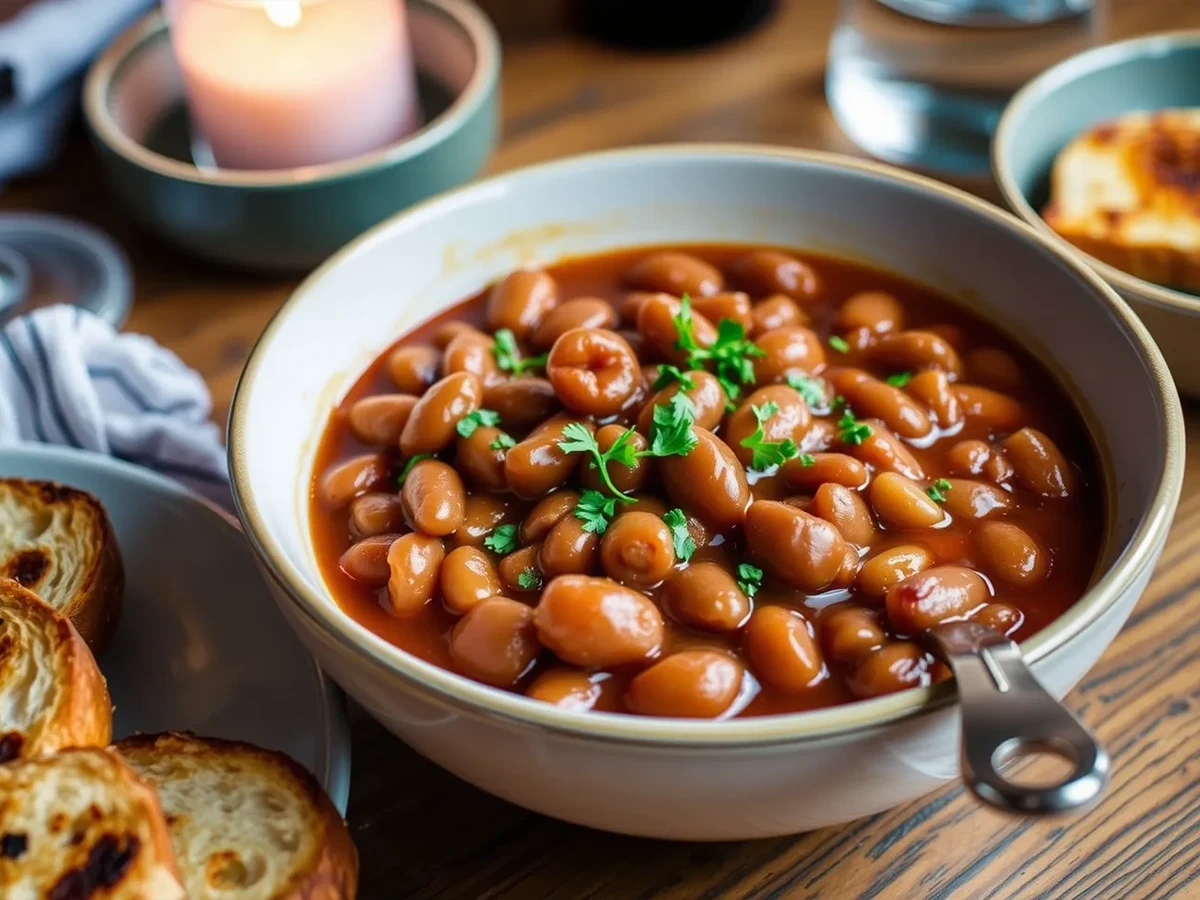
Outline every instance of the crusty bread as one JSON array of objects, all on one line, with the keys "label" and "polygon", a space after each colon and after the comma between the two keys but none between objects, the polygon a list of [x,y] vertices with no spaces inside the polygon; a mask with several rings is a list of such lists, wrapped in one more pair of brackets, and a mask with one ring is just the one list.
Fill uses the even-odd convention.
[{"label": "crusty bread", "polygon": [[111,738],[112,708],[104,680],[93,657],[71,623],[29,591],[10,579],[0,579],[0,764],[16,759],[53,753],[67,747],[105,746]]},{"label": "crusty bread", "polygon": [[17,761],[0,767],[0,897],[11,900],[177,900],[185,896],[178,878],[168,830],[154,792],[109,750],[90,748],[65,751],[52,757]]},{"label": "crusty bread", "polygon": [[1131,113],[1095,126],[1074,139],[1057,157],[1052,172],[1051,198],[1042,216],[1049,226],[1083,251],[1136,277],[1166,285],[1200,292],[1200,108]]},{"label": "crusty bread", "polygon": [[111,640],[117,625],[124,586],[124,573],[116,541],[103,506],[89,493],[50,482],[0,478],[0,576],[12,578],[31,590],[61,614],[69,618],[93,652],[99,655]]},{"label": "crusty bread", "polygon": [[140,735],[117,742],[115,748],[133,769],[155,786],[172,832],[173,843],[190,900],[350,900],[356,895],[358,868],[357,854],[343,821],[314,778],[285,755],[241,743],[201,738],[183,732],[157,735]]}]

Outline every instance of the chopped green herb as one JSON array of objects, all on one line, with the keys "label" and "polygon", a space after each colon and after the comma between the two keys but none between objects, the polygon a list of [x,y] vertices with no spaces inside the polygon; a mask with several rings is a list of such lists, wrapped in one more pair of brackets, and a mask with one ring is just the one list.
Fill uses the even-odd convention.
[{"label": "chopped green herb", "polygon": [[519,548],[518,529],[517,524],[504,524],[496,527],[493,531],[484,541],[484,547],[500,555],[506,555]]},{"label": "chopped green herb", "polygon": [[911,372],[899,372],[888,376],[885,381],[893,387],[902,388],[908,384],[912,377]]},{"label": "chopped green herb", "polygon": [[500,369],[518,376],[528,369],[544,368],[548,359],[548,354],[544,353],[536,357],[522,358],[515,336],[511,330],[506,328],[495,331],[493,345],[493,354]]},{"label": "chopped green herb", "polygon": [[831,410],[835,410],[845,405],[846,403],[845,398],[841,395],[836,395],[833,399],[831,406]]},{"label": "chopped green herb", "polygon": [[620,491],[611,480],[607,465],[609,459],[616,459],[628,466],[632,466],[635,458],[629,440],[632,436],[632,430],[628,431],[612,445],[608,451],[601,451],[599,445],[591,431],[583,423],[570,422],[562,430],[563,437],[557,445],[566,453],[586,453],[592,456],[592,467],[598,470],[602,481],[614,497],[624,502],[634,502],[633,498]]},{"label": "chopped green herb", "polygon": [[696,411],[694,403],[688,395],[681,390],[672,395],[668,403],[656,406],[653,412],[652,440],[650,449],[639,454],[660,457],[673,456],[686,456],[699,443],[692,429],[695,419]]},{"label": "chopped green herb", "polygon": [[504,432],[500,432],[496,438],[489,444],[489,449],[496,450],[508,449],[516,446],[516,442],[511,436]]},{"label": "chopped green herb", "polygon": [[540,574],[530,567],[520,572],[516,579],[519,587],[524,590],[534,590],[540,586],[542,580]]},{"label": "chopped green herb", "polygon": [[695,382],[691,375],[670,364],[660,364],[658,377],[652,386],[654,390],[660,390],[675,382],[679,382],[684,390],[695,390]]},{"label": "chopped green herb", "polygon": [[687,353],[686,368],[690,370],[704,369],[709,361],[713,362],[713,372],[731,400],[739,397],[741,386],[755,383],[755,379],[752,358],[766,356],[765,351],[746,338],[743,326],[733,319],[722,319],[717,324],[717,337],[709,347],[701,347],[695,337],[690,297],[686,294],[681,298],[681,310],[674,318],[678,336],[676,346]]},{"label": "chopped green herb", "polygon": [[498,412],[486,409],[478,409],[461,418],[456,426],[457,433],[464,438],[470,438],[480,426],[494,426],[501,420]]},{"label": "chopped green herb", "polygon": [[926,492],[931,499],[938,503],[944,503],[946,499],[946,492],[952,489],[952,485],[946,478],[938,478]]},{"label": "chopped green herb", "polygon": [[686,516],[681,509],[675,508],[666,512],[663,516],[663,520],[668,526],[671,536],[675,555],[677,560],[688,561],[696,550],[696,545],[687,526]]},{"label": "chopped green herb", "polygon": [[789,373],[786,377],[787,384],[799,393],[810,408],[821,408],[825,406],[826,399],[821,382],[814,378],[796,373]]},{"label": "chopped green herb", "polygon": [[873,432],[870,425],[855,419],[853,411],[849,406],[845,406],[843,414],[837,424],[840,431],[839,435],[842,442],[854,445],[861,445]]},{"label": "chopped green herb", "polygon": [[583,492],[574,510],[574,515],[583,522],[583,530],[597,534],[603,534],[615,513],[616,500],[606,497],[597,490],[588,490]]},{"label": "chopped green herb", "polygon": [[763,577],[763,570],[747,563],[740,563],[737,568],[737,585],[747,597],[753,599],[760,587]]},{"label": "chopped green herb", "polygon": [[403,485],[407,477],[415,465],[419,462],[426,459],[432,458],[432,454],[426,453],[422,454],[417,454],[410,458],[405,464],[398,477],[397,482],[398,487]]},{"label": "chopped green herb", "polygon": [[790,439],[775,441],[766,440],[764,425],[767,419],[779,412],[779,406],[773,402],[768,402],[760,406],[751,405],[751,411],[757,421],[757,429],[739,443],[752,451],[751,469],[764,471],[781,464],[798,455],[799,451],[795,442]]},{"label": "chopped green herb", "polygon": [[851,348],[849,343],[842,337],[836,335],[829,337],[829,345],[838,352],[843,354],[848,353]]},{"label": "chopped green herb", "polygon": [[815,457],[810,454],[801,454],[798,458],[800,465],[804,467],[812,467],[815,463]]}]

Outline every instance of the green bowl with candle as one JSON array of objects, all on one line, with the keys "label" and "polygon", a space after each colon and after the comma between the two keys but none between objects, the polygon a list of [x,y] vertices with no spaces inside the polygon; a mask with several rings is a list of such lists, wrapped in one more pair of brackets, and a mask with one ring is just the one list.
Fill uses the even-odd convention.
[{"label": "green bowl with candle", "polygon": [[[114,191],[137,220],[151,232],[200,257],[223,264],[268,271],[296,271],[313,267],[361,232],[407,206],[476,177],[494,148],[498,129],[499,40],[485,15],[467,0],[407,0],[408,26],[416,72],[421,127],[407,136],[381,148],[334,162],[267,169],[217,167],[207,155],[189,114],[182,71],[174,53],[163,13],[155,12],[130,28],[94,63],[87,76],[83,96],[86,121]],[[229,103],[228,97],[209,97],[210,104]]]}]

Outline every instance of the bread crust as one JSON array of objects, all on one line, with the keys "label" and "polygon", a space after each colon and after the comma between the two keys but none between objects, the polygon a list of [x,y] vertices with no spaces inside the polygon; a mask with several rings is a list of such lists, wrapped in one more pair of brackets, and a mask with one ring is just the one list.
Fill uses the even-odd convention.
[{"label": "bread crust", "polygon": [[[68,617],[94,654],[100,655],[112,641],[118,623],[124,590],[124,570],[116,538],[104,508],[92,494],[49,481],[0,478],[0,523],[8,527],[0,531],[0,576],[12,578],[37,594],[60,613]],[[70,590],[65,592],[51,580],[66,563],[58,542],[70,541],[78,560],[73,560]]]},{"label": "bread crust", "polygon": [[105,681],[91,653],[71,622],[12,579],[0,579],[0,695],[32,691],[22,679],[23,663],[43,673],[50,672],[52,679],[50,691],[38,698],[37,711],[24,724],[0,719],[0,763],[50,754],[69,747],[106,746],[111,738],[112,706]]},{"label": "bread crust", "polygon": [[[229,764],[238,763],[244,768],[259,766],[274,773],[277,780],[285,781],[297,791],[315,814],[317,822],[316,851],[300,862],[287,882],[270,895],[270,900],[351,900],[356,896],[358,877],[358,854],[344,821],[314,777],[287,755],[242,742],[199,737],[189,732],[169,732],[158,734],[137,734],[116,742],[112,747],[137,771],[157,760],[166,757],[188,757],[198,765],[222,760]],[[156,782],[154,774],[146,773],[148,781]],[[186,854],[179,851],[181,862]]]}]

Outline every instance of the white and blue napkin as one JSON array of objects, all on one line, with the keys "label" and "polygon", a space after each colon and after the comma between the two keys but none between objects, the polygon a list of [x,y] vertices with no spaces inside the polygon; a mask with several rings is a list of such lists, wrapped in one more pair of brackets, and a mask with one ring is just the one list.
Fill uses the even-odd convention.
[{"label": "white and blue napkin", "polygon": [[21,316],[0,329],[0,445],[22,442],[59,444],[106,454],[171,476],[207,498],[227,508],[230,503],[225,456],[219,429],[210,421],[211,399],[203,379],[172,353],[143,335],[118,333],[106,322],[81,308],[54,305]]}]

